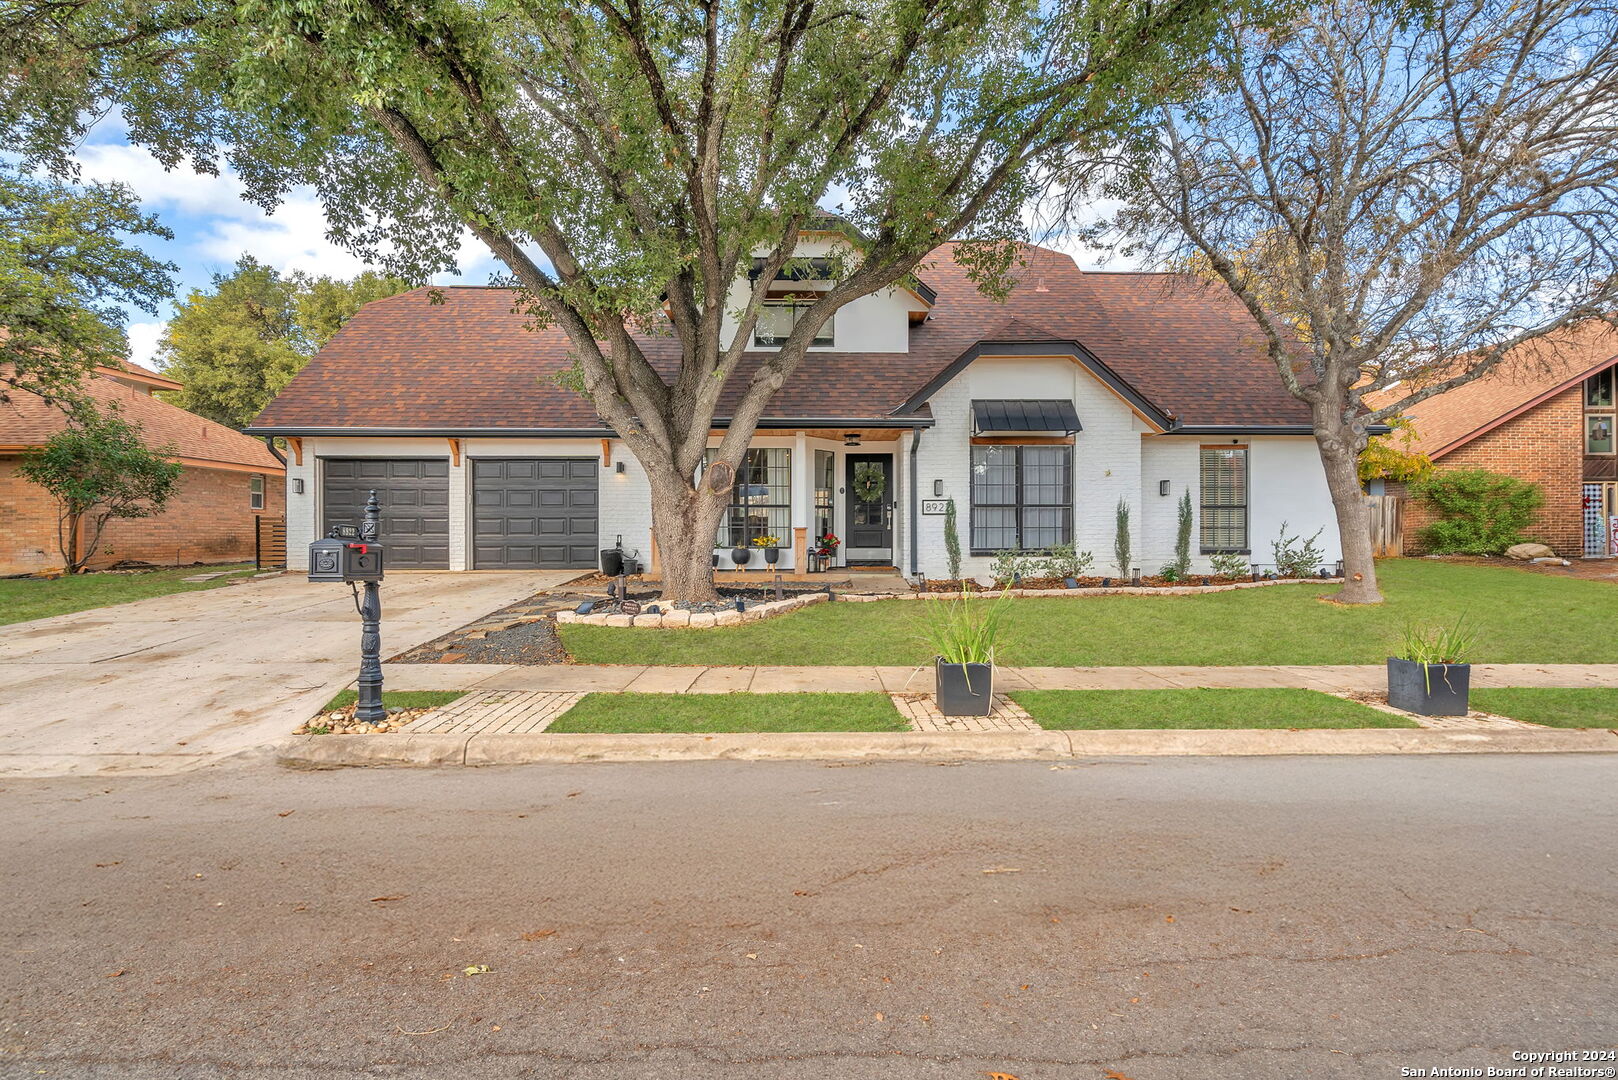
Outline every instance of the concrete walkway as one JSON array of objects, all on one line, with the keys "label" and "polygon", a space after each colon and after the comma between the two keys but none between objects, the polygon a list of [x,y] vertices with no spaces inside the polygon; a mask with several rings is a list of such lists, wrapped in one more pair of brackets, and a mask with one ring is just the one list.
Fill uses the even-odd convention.
[{"label": "concrete walkway", "polygon": [[[731,667],[676,667],[561,665],[522,666],[409,664],[385,666],[386,687],[391,690],[527,690],[569,693],[596,691],[681,693],[872,692],[895,693],[929,693],[934,689],[932,668],[747,666]],[[1297,688],[1342,692],[1386,690],[1386,672],[1381,665],[1339,666],[1007,668],[997,670],[997,690],[1048,689]],[[1618,664],[1568,665],[1507,664],[1473,666],[1472,688],[1518,687],[1618,687]]]},{"label": "concrete walkway", "polygon": [[[183,593],[0,627],[0,775],[182,771],[283,736],[356,676],[360,626],[348,588],[285,575],[202,592]],[[383,655],[423,643],[492,611],[577,576],[575,572],[390,573],[383,587]]]}]

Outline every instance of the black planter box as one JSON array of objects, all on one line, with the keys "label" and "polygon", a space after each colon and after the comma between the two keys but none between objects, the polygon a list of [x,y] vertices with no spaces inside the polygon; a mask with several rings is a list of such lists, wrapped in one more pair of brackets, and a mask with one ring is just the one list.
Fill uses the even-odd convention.
[{"label": "black planter box", "polygon": [[947,716],[984,716],[990,713],[992,706],[993,682],[993,665],[980,663],[964,664],[953,664],[938,660],[936,664],[936,701],[940,712]]},{"label": "black planter box", "polygon": [[1434,716],[1455,716],[1468,714],[1470,664],[1424,664],[1390,657],[1387,662],[1388,680],[1388,701],[1392,707],[1411,713]]}]

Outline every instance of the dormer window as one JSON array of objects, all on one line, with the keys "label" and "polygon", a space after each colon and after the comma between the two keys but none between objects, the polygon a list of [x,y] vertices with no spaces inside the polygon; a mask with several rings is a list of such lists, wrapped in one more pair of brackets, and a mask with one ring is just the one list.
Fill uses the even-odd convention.
[{"label": "dormer window", "polygon": [[[761,307],[754,331],[754,343],[756,347],[775,348],[783,346],[801,316],[812,306],[813,301],[785,300],[766,300]],[[811,343],[812,346],[832,347],[835,340],[835,314],[820,327]]]}]

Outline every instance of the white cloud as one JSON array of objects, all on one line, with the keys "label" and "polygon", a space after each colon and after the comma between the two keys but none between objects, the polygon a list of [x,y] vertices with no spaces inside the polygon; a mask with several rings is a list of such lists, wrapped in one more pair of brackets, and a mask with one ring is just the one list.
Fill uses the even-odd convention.
[{"label": "white cloud", "polygon": [[95,144],[81,147],[77,155],[85,180],[107,183],[123,182],[133,190],[147,209],[156,212],[172,211],[205,216],[224,216],[244,219],[263,218],[263,210],[241,198],[244,188],[239,179],[227,171],[217,176],[199,173],[186,164],[168,171],[145,149],[128,145]]},{"label": "white cloud", "polygon": [[131,322],[126,328],[129,343],[128,358],[129,362],[156,369],[155,358],[159,341],[166,326],[164,322]]}]

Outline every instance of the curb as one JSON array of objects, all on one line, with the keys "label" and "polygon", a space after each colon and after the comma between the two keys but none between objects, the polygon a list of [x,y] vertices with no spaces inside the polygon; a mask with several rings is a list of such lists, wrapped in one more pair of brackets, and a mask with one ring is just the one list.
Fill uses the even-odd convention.
[{"label": "curb", "polygon": [[1618,733],[1604,729],[1525,731],[1476,731],[1393,729],[1311,730],[1148,730],[937,733],[925,732],[761,734],[389,734],[354,736],[293,736],[266,747],[280,765],[299,767],[436,766],[718,760],[967,760],[990,761],[1049,760],[1119,756],[1236,756],[1519,753],[1618,753]]}]

